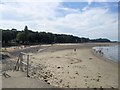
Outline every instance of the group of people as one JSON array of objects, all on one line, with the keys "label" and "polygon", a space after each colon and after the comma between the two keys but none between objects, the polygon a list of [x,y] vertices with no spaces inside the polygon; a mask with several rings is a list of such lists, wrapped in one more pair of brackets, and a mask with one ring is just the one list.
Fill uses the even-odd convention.
[{"label": "group of people", "polygon": [[102,50],[102,48],[100,49],[96,50],[98,49],[94,49],[95,53],[99,54],[103,56],[104,54]]}]

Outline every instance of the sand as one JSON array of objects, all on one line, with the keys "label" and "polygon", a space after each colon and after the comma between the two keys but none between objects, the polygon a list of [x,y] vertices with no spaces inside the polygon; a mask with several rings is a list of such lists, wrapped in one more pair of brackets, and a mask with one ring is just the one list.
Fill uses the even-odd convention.
[{"label": "sand", "polygon": [[54,87],[49,85],[42,81],[35,79],[27,77],[26,78],[26,74],[19,71],[15,72],[9,71],[6,73],[8,74],[12,77],[5,78],[4,76],[2,79],[2,88],[56,88]]},{"label": "sand", "polygon": [[[51,85],[51,87],[70,88],[114,88],[118,88],[118,64],[111,61],[103,58],[103,57],[93,54],[92,49],[92,47],[98,45],[96,46],[105,45],[103,44],[87,44],[73,45],[69,44],[67,45],[61,44],[63,45],[57,44],[55,45],[54,45],[40,49],[37,53],[28,53],[30,56],[30,63],[34,68],[29,69],[29,71],[30,79],[26,78],[26,77],[23,73],[22,75],[19,79],[19,77],[14,78],[15,76],[14,72],[10,72],[12,78],[14,79],[8,78],[4,78],[3,81],[4,84],[6,83],[9,84],[8,82],[15,82],[10,85],[5,85],[3,86],[6,87],[15,87],[14,83],[20,81],[24,81],[29,80],[27,81],[31,83],[24,84],[18,83],[16,87],[22,86],[23,87],[40,87],[40,84],[38,81],[47,83],[42,86],[46,87],[47,85]],[[20,72],[15,75],[21,75],[22,71],[20,74]],[[35,85],[32,85],[32,83],[35,83]],[[104,44],[107,45],[109,44]],[[76,52],[75,50],[76,48]]]},{"label": "sand", "polygon": [[[35,74],[33,74],[32,72],[31,77],[40,79],[41,80],[45,81],[51,85],[64,88],[101,88],[99,87],[106,88],[118,88],[118,67],[117,63],[115,63],[103,58],[99,58],[99,57],[94,55],[91,50],[92,50],[91,47],[84,47],[77,49],[75,53],[74,49],[69,49],[65,50],[55,51],[41,52],[34,54],[30,53],[30,60],[34,66],[38,67],[39,68],[34,71]],[[46,78],[45,76],[46,74]]]}]

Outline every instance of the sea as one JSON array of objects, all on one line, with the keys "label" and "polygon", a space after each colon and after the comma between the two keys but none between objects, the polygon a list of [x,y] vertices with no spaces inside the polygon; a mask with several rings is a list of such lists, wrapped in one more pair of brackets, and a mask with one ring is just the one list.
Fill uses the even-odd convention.
[{"label": "sea", "polygon": [[96,51],[102,50],[100,51],[104,53],[103,54],[102,56],[106,58],[115,62],[118,62],[119,58],[120,60],[120,55],[118,53],[120,52],[118,52],[120,48],[120,45],[113,45],[109,46],[102,46],[98,47],[94,47],[92,48]]}]

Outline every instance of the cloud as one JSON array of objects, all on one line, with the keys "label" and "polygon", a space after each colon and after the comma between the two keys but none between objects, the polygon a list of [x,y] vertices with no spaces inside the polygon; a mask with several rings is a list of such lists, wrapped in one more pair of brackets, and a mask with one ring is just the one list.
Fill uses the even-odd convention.
[{"label": "cloud", "polygon": [[[70,14],[65,17],[66,18],[62,18],[59,20],[54,22],[59,23],[61,23],[63,25],[58,26],[60,25],[58,24],[57,28],[58,27],[64,26],[62,27],[64,27],[61,31],[65,32],[66,30],[64,29],[68,29],[66,33],[69,32],[74,33],[76,35],[81,36],[92,37],[90,38],[99,37],[109,37],[109,38],[113,36],[111,35],[115,35],[114,40],[116,36],[117,38],[117,19],[113,18],[117,15],[112,15],[108,13],[107,14],[108,10],[107,9],[103,9],[97,8],[96,9],[92,9],[88,11],[84,12],[81,14]],[[68,31],[69,30],[71,31]]]},{"label": "cloud", "polygon": [[37,3],[25,2],[23,3],[7,3],[2,5],[1,10],[2,14],[1,12],[2,19],[7,19],[7,20],[11,19],[13,20],[17,20],[17,19],[22,21],[23,20],[37,19],[40,18],[38,19],[43,18],[54,18],[55,13],[56,13],[55,11],[57,6],[59,6],[59,3],[57,2],[51,3],[53,2],[43,2]]},{"label": "cloud", "polygon": [[[117,24],[118,26],[118,21],[116,17],[117,17],[117,13],[110,13],[108,8],[104,8],[98,7],[94,8],[90,8],[86,6],[87,8],[82,11],[80,11],[80,9],[73,8],[69,8],[65,6],[60,2],[59,1],[57,2],[38,2],[40,3],[32,2],[23,2],[25,3],[11,2],[2,4],[2,7],[0,7],[1,17],[2,17],[1,20],[0,24],[1,26],[0,28],[16,28],[20,30],[22,30],[26,24],[27,26],[28,24],[29,29],[37,31],[43,31],[56,33],[60,33],[76,35],[81,37],[82,36],[91,38],[95,38],[104,37],[114,40],[116,40],[118,36],[117,35],[118,31]],[[93,0],[90,0],[89,3],[90,5]]]},{"label": "cloud", "polygon": [[25,2],[23,3],[28,2],[26,3],[31,2],[62,2],[62,0],[1,0],[1,2]]}]

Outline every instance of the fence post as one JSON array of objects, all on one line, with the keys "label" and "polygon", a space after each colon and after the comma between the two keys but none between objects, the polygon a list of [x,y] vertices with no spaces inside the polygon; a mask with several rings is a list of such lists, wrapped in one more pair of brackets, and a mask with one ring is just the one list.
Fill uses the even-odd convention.
[{"label": "fence post", "polygon": [[27,77],[29,77],[29,74],[28,76],[29,72],[29,55],[27,55]]},{"label": "fence post", "polygon": [[24,71],[23,68],[23,55],[21,53],[21,55],[20,58],[21,56],[20,61],[20,70],[23,71]]},{"label": "fence post", "polygon": [[18,66],[19,62],[20,56],[19,54],[18,59],[15,66],[14,71],[16,70],[16,71],[20,69],[18,69],[19,65]]}]

